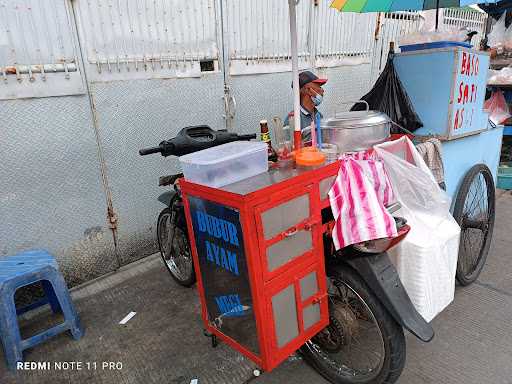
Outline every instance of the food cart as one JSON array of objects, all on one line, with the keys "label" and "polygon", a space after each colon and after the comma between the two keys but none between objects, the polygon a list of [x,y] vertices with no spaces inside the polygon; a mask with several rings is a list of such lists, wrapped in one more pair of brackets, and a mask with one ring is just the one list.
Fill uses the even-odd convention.
[{"label": "food cart", "polygon": [[489,64],[489,54],[462,47],[441,48],[403,52],[395,56],[394,61],[395,67],[400,79],[424,125],[414,133],[420,137],[436,137],[442,141],[442,154],[445,172],[446,189],[452,200],[452,213],[461,227],[461,242],[457,278],[461,284],[466,285],[476,280],[484,264],[489,249],[494,222],[495,198],[495,185],[500,157],[503,127],[489,123],[488,114],[483,108]]},{"label": "food cart", "polygon": [[271,370],[329,324],[323,243],[321,210],[329,206],[327,193],[338,170],[337,163],[318,168],[300,170],[292,168],[265,173],[221,188],[212,188],[182,180],[181,185],[191,236],[191,241],[202,307],[202,314],[207,330],[249,357],[265,370]]}]

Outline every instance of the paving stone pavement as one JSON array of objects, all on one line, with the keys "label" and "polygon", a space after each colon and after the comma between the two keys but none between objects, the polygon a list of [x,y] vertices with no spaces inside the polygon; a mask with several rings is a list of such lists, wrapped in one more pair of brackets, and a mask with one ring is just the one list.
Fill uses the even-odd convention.
[{"label": "paving stone pavement", "polygon": [[[31,362],[49,362],[52,369],[20,372],[14,374],[7,372],[0,351],[0,384],[95,383],[107,384],[158,383],[188,383],[196,377],[199,383],[241,384],[250,381],[256,384],[273,383],[327,383],[298,357],[293,356],[272,372],[253,378],[254,364],[224,345],[212,350],[207,338],[203,337],[199,303],[196,291],[177,286],[164,269],[158,257],[154,256],[128,266],[114,273],[73,290],[72,295],[86,329],[86,336],[78,342],[66,334],[60,335],[26,352],[25,360]],[[501,193],[497,202],[497,214],[493,242],[485,269],[476,283],[468,287],[457,287],[455,301],[433,321],[436,336],[431,343],[425,344],[407,335],[407,364],[398,383],[403,384],[445,383],[450,384],[512,384],[512,334],[511,330],[512,306],[512,193]],[[44,310],[21,320],[22,333],[26,336],[56,321],[48,311]],[[55,370],[55,362],[82,362],[82,370]],[[125,325],[118,325],[119,321],[133,310],[138,313]],[[103,363],[122,363],[115,366],[103,367]]]}]

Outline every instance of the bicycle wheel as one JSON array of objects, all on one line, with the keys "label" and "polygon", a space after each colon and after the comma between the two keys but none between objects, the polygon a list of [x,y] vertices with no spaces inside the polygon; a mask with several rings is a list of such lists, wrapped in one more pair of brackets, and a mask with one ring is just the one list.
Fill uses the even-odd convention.
[{"label": "bicycle wheel", "polygon": [[464,178],[456,198],[453,216],[461,228],[461,233],[456,276],[459,283],[464,286],[471,284],[477,279],[485,265],[491,242],[495,218],[495,187],[493,177],[488,167],[483,164],[477,164],[471,168]]}]

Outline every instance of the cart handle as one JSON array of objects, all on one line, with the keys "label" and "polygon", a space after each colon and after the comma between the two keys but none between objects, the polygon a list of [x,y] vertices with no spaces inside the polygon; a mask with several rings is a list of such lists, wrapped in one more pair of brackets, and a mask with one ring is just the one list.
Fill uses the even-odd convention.
[{"label": "cart handle", "polygon": [[416,137],[416,135],[412,132],[408,130],[399,124],[395,122],[392,120],[391,119],[391,123],[406,133],[413,136],[414,137]]},{"label": "cart handle", "polygon": [[292,229],[286,232],[285,232],[284,236],[288,238],[294,236],[298,233],[298,229],[296,227]]},{"label": "cart handle", "polygon": [[[357,104],[362,103],[366,105],[366,111],[367,113],[370,109],[368,102],[364,100],[350,101],[342,102],[338,103],[342,105]],[[335,117],[337,117],[337,113],[339,112],[335,112]]]}]

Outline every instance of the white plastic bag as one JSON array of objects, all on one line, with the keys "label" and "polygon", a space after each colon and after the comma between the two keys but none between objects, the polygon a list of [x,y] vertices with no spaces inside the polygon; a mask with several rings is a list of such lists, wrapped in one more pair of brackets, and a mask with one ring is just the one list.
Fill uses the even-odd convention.
[{"label": "white plastic bag", "polygon": [[498,48],[503,47],[504,42],[506,30],[505,23],[506,11],[500,18],[492,27],[492,29],[488,36],[488,45],[492,48]]},{"label": "white plastic bag", "polygon": [[495,70],[489,69],[488,82],[488,84],[492,85],[495,84],[508,84],[512,85],[512,67],[505,67],[500,70]]},{"label": "white plastic bag", "polygon": [[377,156],[384,161],[385,167],[388,174],[394,191],[398,188],[397,198],[402,204],[415,212],[422,212],[426,214],[433,214],[441,220],[447,215],[451,217],[449,212],[451,201],[448,195],[438,186],[432,173],[417,150],[408,138],[404,135],[401,139],[384,143],[374,147]]},{"label": "white plastic bag", "polygon": [[392,249],[389,253],[408,294],[416,308],[426,321],[430,321],[454,299],[455,279],[460,233],[460,228],[450,213],[450,198],[436,183],[434,177],[410,140],[405,136],[398,140],[375,146],[376,155],[383,161],[397,199],[403,207],[395,214],[405,218],[411,227],[410,233],[398,246]]}]

